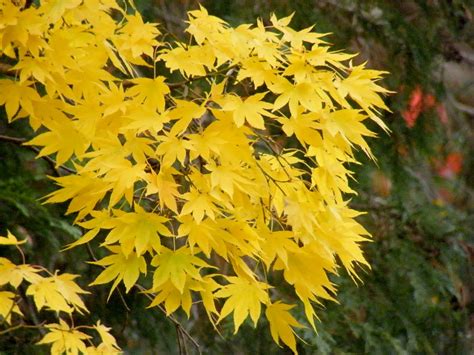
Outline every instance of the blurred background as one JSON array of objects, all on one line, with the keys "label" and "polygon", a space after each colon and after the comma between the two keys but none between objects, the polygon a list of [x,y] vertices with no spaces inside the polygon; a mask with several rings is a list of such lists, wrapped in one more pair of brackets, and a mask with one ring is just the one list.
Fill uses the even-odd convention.
[{"label": "blurred background", "polygon": [[[360,219],[375,239],[364,247],[373,270],[361,275],[364,284],[355,285],[345,272],[333,280],[339,285],[338,304],[326,302],[319,308],[317,334],[309,328],[299,332],[302,338],[298,350],[303,354],[474,354],[474,1],[448,0],[360,1],[336,0],[209,0],[200,2],[211,14],[221,17],[230,24],[253,23],[258,16],[267,21],[273,11],[280,17],[295,13],[291,26],[298,30],[314,25],[317,32],[332,33],[326,38],[336,48],[358,53],[357,63],[367,61],[370,68],[390,71],[381,84],[395,93],[385,98],[391,110],[384,118],[392,133],[388,134],[373,126],[379,137],[369,142],[378,161],[374,163],[360,153],[361,165],[351,167],[356,173],[352,187],[360,193],[351,201],[352,207],[369,212]],[[46,161],[34,160],[34,153],[14,143],[0,140],[0,230],[11,229],[21,238],[30,238],[26,248],[28,262],[83,275],[82,286],[100,271],[83,262],[89,258],[86,248],[60,253],[59,248],[81,234],[64,215],[65,206],[44,206],[37,200],[55,188],[46,176],[55,174]],[[178,352],[176,325],[159,312],[145,309],[148,300],[133,291],[122,300],[116,292],[105,307],[108,290],[98,286],[87,300],[88,308],[94,310],[93,318],[99,318],[112,327],[120,345],[129,354],[173,354]],[[234,337],[232,322],[222,324],[217,334],[204,316],[196,311],[191,320],[177,316],[206,354],[290,354],[289,349],[279,348],[272,341],[267,325],[261,318],[257,329],[246,323]],[[161,23],[161,30],[182,38],[187,11],[198,7],[198,2],[193,0],[135,0],[146,20]],[[0,336],[0,353],[37,354],[40,348],[32,346],[38,336],[36,331]],[[7,126],[3,116],[0,120],[0,135],[26,137],[32,134],[23,121]],[[197,351],[189,341],[186,346],[190,354]]]}]

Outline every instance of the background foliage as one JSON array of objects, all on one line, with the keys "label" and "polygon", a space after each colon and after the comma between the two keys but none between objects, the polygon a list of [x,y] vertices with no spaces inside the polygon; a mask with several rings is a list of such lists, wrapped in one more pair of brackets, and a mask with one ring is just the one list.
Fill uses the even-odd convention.
[{"label": "background foliage", "polygon": [[[362,276],[364,285],[354,285],[346,274],[338,278],[340,305],[328,303],[320,311],[317,337],[309,328],[299,351],[303,353],[446,353],[467,354],[473,351],[474,275],[472,265],[474,254],[474,161],[474,49],[473,1],[404,1],[399,4],[390,1],[267,1],[203,1],[210,13],[222,17],[233,25],[252,21],[263,13],[266,20],[273,10],[279,17],[295,11],[292,27],[299,29],[315,24],[317,32],[332,32],[330,39],[339,48],[361,53],[362,60],[369,60],[369,67],[391,71],[384,85],[397,93],[388,98],[387,102],[392,111],[385,119],[392,131],[390,136],[378,131],[380,138],[370,142],[378,162],[377,166],[360,154],[361,166],[355,166],[359,196],[352,201],[353,206],[370,212],[360,220],[374,236],[374,242],[365,247],[373,270]],[[53,189],[52,183],[44,176],[56,174],[46,161],[34,160],[34,153],[14,142],[1,141],[0,149],[0,230],[11,229],[21,238],[29,237],[28,261],[54,269],[96,276],[98,268],[74,261],[88,259],[86,248],[60,253],[58,249],[80,234],[63,215],[66,206],[42,206],[37,200]],[[154,349],[159,352],[174,353],[178,351],[177,340],[182,339],[179,328],[161,313],[144,311],[148,301],[134,291],[122,298],[114,293],[105,309],[106,289],[96,288],[96,297],[87,299],[89,309],[96,310],[92,316],[104,320],[113,330],[122,348],[134,353],[145,352]],[[240,352],[287,353],[273,343],[265,325],[260,323],[256,330],[247,323],[235,338],[231,322],[222,325],[221,336],[215,333],[203,315],[196,315],[191,323],[184,316],[181,322],[207,353]],[[192,1],[163,1],[137,1],[148,20],[161,22],[168,31],[180,36],[186,11],[198,5]],[[0,337],[0,349],[5,353],[33,353],[28,332]],[[27,137],[28,131],[20,122],[8,127],[0,120],[0,135]],[[196,351],[188,341],[188,351]]]}]

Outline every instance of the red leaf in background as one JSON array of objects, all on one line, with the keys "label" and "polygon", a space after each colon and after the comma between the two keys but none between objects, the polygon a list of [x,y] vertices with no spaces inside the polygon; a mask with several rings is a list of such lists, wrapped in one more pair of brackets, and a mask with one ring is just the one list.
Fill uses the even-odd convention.
[{"label": "red leaf in background", "polygon": [[408,110],[402,113],[404,119],[408,127],[410,128],[414,127],[414,126],[419,115],[420,111],[416,111]]},{"label": "red leaf in background", "polygon": [[423,101],[423,92],[420,86],[417,86],[412,92],[410,98],[409,108],[419,108],[421,109]]},{"label": "red leaf in background", "polygon": [[446,108],[444,104],[440,103],[436,106],[436,108],[440,122],[446,125],[447,125],[449,120]]},{"label": "red leaf in background", "polygon": [[436,97],[432,94],[424,94],[420,86],[416,86],[414,90],[411,92],[410,99],[408,105],[408,109],[401,113],[408,127],[413,128],[421,112],[436,107],[439,116],[442,123],[446,124],[448,119],[447,114],[445,107],[441,104],[437,104]]},{"label": "red leaf in background", "polygon": [[435,106],[436,103],[436,99],[434,95],[432,94],[425,94],[425,95],[423,98],[423,110],[429,109]]},{"label": "red leaf in background", "polygon": [[417,119],[422,110],[423,102],[423,93],[419,85],[412,92],[410,96],[409,104],[408,105],[408,109],[402,113],[402,115],[408,127],[411,128],[415,125]]},{"label": "red leaf in background", "polygon": [[438,174],[442,177],[448,179],[452,179],[462,171],[463,158],[460,152],[449,153],[443,165],[437,169]]}]

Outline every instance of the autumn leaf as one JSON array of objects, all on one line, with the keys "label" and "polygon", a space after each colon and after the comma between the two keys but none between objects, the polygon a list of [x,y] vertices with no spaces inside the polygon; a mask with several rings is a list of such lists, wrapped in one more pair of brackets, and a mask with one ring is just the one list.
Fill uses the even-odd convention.
[{"label": "autumn leaf", "polygon": [[216,292],[214,296],[221,298],[227,298],[221,310],[218,322],[219,322],[233,312],[233,316],[235,329],[234,334],[237,333],[240,326],[249,315],[256,326],[261,310],[261,304],[268,304],[269,298],[267,290],[271,287],[265,283],[249,280],[244,278],[231,276],[226,278],[229,282],[229,283]]},{"label": "autumn leaf", "polygon": [[57,312],[71,313],[74,311],[81,313],[88,311],[79,295],[82,294],[87,294],[90,293],[82,289],[73,281],[78,275],[64,273],[60,275],[56,274],[48,277],[43,277],[31,283],[31,285],[26,289],[26,294],[33,296],[35,304],[38,310],[40,310],[44,307]]},{"label": "autumn leaf", "polygon": [[6,324],[11,324],[11,318],[13,314],[23,315],[21,311],[16,303],[15,299],[16,295],[12,292],[6,291],[0,291],[0,316],[8,323]]},{"label": "autumn leaf", "polygon": [[162,252],[153,258],[152,263],[156,268],[153,278],[153,288],[157,288],[169,280],[174,287],[180,292],[183,292],[187,277],[201,281],[201,277],[199,270],[204,267],[211,267],[207,263],[190,253],[189,248],[183,247],[175,251],[164,248]]},{"label": "autumn leaf", "polygon": [[205,216],[207,216],[212,219],[215,219],[217,208],[214,204],[210,195],[206,193],[201,193],[197,190],[193,190],[187,193],[182,196],[187,202],[183,206],[181,212],[181,216],[192,214],[197,223],[201,222]]},{"label": "autumn leaf", "polygon": [[33,82],[29,81],[25,81],[20,84],[12,80],[6,79],[0,79],[0,105],[4,105],[9,121],[13,120],[19,111],[20,107],[30,114],[34,114],[34,101],[39,101],[40,98],[37,92],[30,86]]},{"label": "autumn leaf", "polygon": [[36,344],[51,344],[51,354],[62,354],[64,353],[73,355],[77,355],[81,353],[86,353],[86,344],[84,341],[92,337],[74,328],[70,328],[68,324],[63,320],[59,318],[59,323],[51,323],[44,326],[48,329],[48,333]]},{"label": "autumn leaf", "polygon": [[262,100],[267,93],[260,93],[248,97],[244,100],[237,96],[227,96],[225,99],[218,101],[224,111],[231,111],[233,115],[234,121],[237,127],[241,127],[246,121],[253,127],[259,129],[265,129],[264,116],[270,117],[273,116],[268,110],[274,107],[273,105]]},{"label": "autumn leaf", "polygon": [[147,266],[144,258],[133,253],[126,256],[122,253],[120,246],[109,246],[108,249],[113,253],[97,261],[90,264],[104,266],[105,268],[90,285],[90,286],[108,283],[114,280],[109,293],[109,297],[120,282],[121,281],[125,284],[127,293],[135,284],[142,272],[146,274]]},{"label": "autumn leaf", "polygon": [[197,119],[202,117],[206,113],[206,108],[191,101],[182,100],[174,99],[176,106],[170,111],[169,116],[171,120],[176,120],[170,132],[171,135],[177,135],[182,134],[186,130],[193,119]]},{"label": "autumn leaf", "polygon": [[208,218],[203,220],[198,223],[191,215],[181,216],[179,220],[181,223],[178,230],[178,236],[187,238],[190,248],[193,253],[196,245],[209,259],[213,250],[219,255],[227,259],[227,250],[225,234],[216,222]]},{"label": "autumn leaf", "polygon": [[25,280],[31,283],[35,283],[41,279],[41,276],[38,274],[40,270],[28,264],[15,265],[8,259],[0,257],[0,286],[4,285],[8,283],[16,288]]},{"label": "autumn leaf", "polygon": [[159,112],[163,112],[165,108],[165,96],[170,92],[169,88],[165,83],[165,78],[161,76],[157,76],[156,78],[152,79],[147,78],[143,78],[133,79],[131,82],[136,85],[127,90],[127,94],[135,98],[140,104],[144,104],[147,108],[158,110]]},{"label": "autumn leaf", "polygon": [[74,153],[77,157],[81,157],[86,151],[89,145],[87,138],[81,133],[72,121],[65,119],[66,120],[52,122],[48,124],[49,131],[44,133],[40,134],[25,144],[30,145],[42,146],[43,147],[38,155],[40,157],[56,153],[56,165],[58,166],[66,162]]},{"label": "autumn leaf", "polygon": [[276,110],[280,109],[287,104],[289,105],[290,113],[295,117],[298,113],[298,109],[300,105],[306,109],[312,111],[319,111],[321,108],[321,101],[319,100],[315,89],[310,82],[302,82],[295,85],[281,76],[279,79],[272,84],[270,88],[274,93],[279,94],[273,105],[273,109]]},{"label": "autumn leaf", "polygon": [[149,174],[147,179],[149,183],[147,187],[147,195],[155,194],[157,193],[159,197],[160,208],[162,209],[166,207],[177,213],[177,204],[176,199],[180,197],[181,195],[178,190],[179,185],[176,183],[170,174],[160,172],[159,174],[153,173]]},{"label": "autumn leaf", "polygon": [[284,304],[279,301],[266,306],[265,314],[270,326],[271,334],[273,339],[278,345],[280,340],[292,350],[294,354],[297,354],[295,334],[293,327],[298,328],[303,326],[288,312],[295,306]]},{"label": "autumn leaf", "polygon": [[156,154],[162,157],[162,161],[164,166],[172,166],[177,159],[181,164],[184,164],[187,152],[191,147],[188,141],[186,140],[171,136],[163,136],[159,138],[161,142],[156,150]]},{"label": "autumn leaf", "polygon": [[94,328],[98,333],[102,342],[101,343],[98,348],[98,350],[100,350],[104,352],[108,352],[112,353],[121,351],[117,344],[116,340],[110,333],[111,328],[104,326],[100,321],[96,321],[98,322],[93,326]]},{"label": "autumn leaf", "polygon": [[7,231],[7,237],[4,237],[0,236],[0,245],[20,245],[26,243],[26,239],[21,241],[18,241],[16,237],[9,231]]}]

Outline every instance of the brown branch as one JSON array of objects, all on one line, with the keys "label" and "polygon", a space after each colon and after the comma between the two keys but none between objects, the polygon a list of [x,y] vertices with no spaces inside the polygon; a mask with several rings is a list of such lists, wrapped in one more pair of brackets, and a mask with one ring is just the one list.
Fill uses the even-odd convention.
[{"label": "brown branch", "polygon": [[4,135],[0,135],[0,140],[3,141],[12,143],[20,145],[27,141],[25,140],[27,139],[21,138],[8,136]]}]

